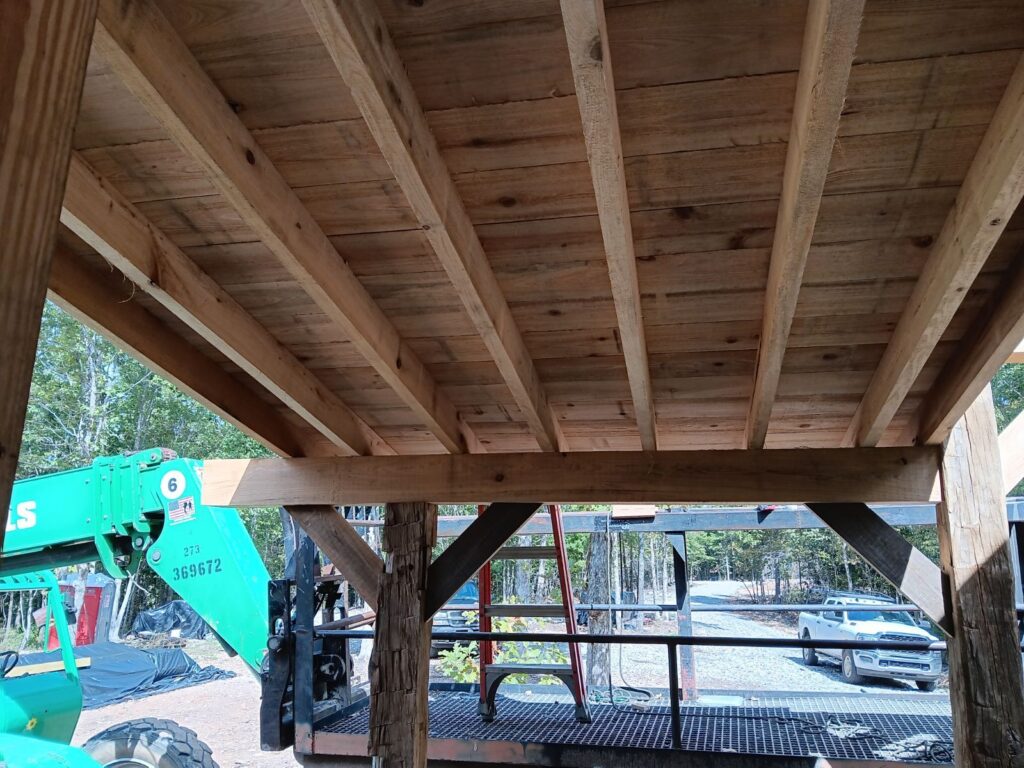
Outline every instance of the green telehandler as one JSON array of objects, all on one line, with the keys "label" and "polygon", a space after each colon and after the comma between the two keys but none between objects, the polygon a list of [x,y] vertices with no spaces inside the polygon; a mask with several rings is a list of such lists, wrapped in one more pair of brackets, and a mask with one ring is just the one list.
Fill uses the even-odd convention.
[{"label": "green telehandler", "polygon": [[79,674],[58,584],[49,569],[98,561],[113,578],[124,578],[137,571],[143,558],[207,623],[228,650],[241,656],[257,675],[262,669],[268,635],[267,570],[235,510],[204,507],[200,502],[202,463],[157,448],[135,453],[96,459],[89,467],[22,480],[14,484],[0,565],[0,592],[40,588],[46,595],[46,637],[52,624],[61,645],[61,662],[20,667],[16,651],[0,652],[0,767],[67,766],[71,768],[208,768],[215,766],[209,748],[191,731],[171,721],[147,718],[116,725],[92,738],[82,750],[68,746],[83,708]]}]

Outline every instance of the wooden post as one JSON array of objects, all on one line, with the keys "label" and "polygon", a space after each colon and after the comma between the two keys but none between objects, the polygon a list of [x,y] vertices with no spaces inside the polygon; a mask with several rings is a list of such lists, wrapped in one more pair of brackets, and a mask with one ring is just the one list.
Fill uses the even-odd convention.
[{"label": "wooden post", "polygon": [[71,147],[71,137],[77,117],[96,12],[96,1],[20,0],[16,2],[0,2],[0,227],[3,233],[0,250],[0,322],[4,360],[0,368],[0,547],[6,527],[9,499],[17,465],[39,329]]},{"label": "wooden post", "polygon": [[380,583],[373,649],[370,664],[371,686],[369,752],[373,757],[374,768],[424,768],[426,764],[427,720],[427,694],[429,678],[429,651],[432,620],[426,619],[425,602],[428,569],[432,548],[436,540],[436,506],[421,501],[386,505],[382,542],[385,558],[384,572]]},{"label": "wooden post", "polygon": [[1024,685],[1014,606],[1014,588],[1008,541],[1008,527],[1002,485],[994,409],[990,387],[985,389],[955,426],[949,440],[941,467],[942,501],[938,510],[938,530],[942,567],[949,579],[954,635],[949,641],[950,693],[953,715],[956,764],[959,768],[1003,768],[1024,766]]}]

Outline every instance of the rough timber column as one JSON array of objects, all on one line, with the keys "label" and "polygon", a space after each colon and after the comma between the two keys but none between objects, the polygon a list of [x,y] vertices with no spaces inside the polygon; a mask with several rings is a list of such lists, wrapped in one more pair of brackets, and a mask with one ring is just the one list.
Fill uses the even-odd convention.
[{"label": "rough timber column", "polygon": [[961,768],[1024,768],[1024,687],[1014,604],[1014,589],[993,402],[990,388],[986,388],[953,429],[941,467],[942,501],[938,511],[938,529],[942,567],[949,578],[955,636],[949,642],[950,692],[953,716],[956,765]]},{"label": "rough timber column", "polygon": [[3,0],[0,4],[0,258],[0,330],[5,361],[0,366],[0,547],[5,533],[11,486],[17,464],[41,316],[70,154],[72,132],[76,122],[96,12],[96,0]]},{"label": "rough timber column", "polygon": [[427,693],[429,678],[429,647],[432,621],[424,621],[428,566],[436,536],[436,507],[432,504],[417,502],[386,505],[382,542],[385,558],[384,573],[380,583],[373,649],[370,664],[371,682],[369,751],[375,768],[422,768],[426,766],[427,716]]}]

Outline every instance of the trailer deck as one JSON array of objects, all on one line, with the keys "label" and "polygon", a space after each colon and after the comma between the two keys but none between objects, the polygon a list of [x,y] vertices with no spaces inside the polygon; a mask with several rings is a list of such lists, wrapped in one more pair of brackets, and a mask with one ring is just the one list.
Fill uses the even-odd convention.
[{"label": "trailer deck", "polygon": [[[661,691],[660,703],[644,711],[620,705],[592,704],[593,724],[580,724],[574,719],[572,702],[567,695],[541,692],[544,686],[507,686],[498,697],[498,718],[494,723],[483,722],[477,713],[477,690],[430,689],[428,750],[432,759],[466,762],[559,766],[592,766],[597,749],[608,764],[629,765],[629,755],[641,749],[649,760],[658,752],[659,765],[686,765],[691,752],[760,756],[757,765],[813,765],[783,758],[826,758],[834,765],[856,760],[858,765],[892,765],[915,761],[931,764],[949,764],[952,758],[952,726],[949,699],[942,695],[813,694],[777,692],[743,695],[733,691],[705,692],[699,700],[681,704],[683,748],[675,751],[671,746],[667,692]],[[365,759],[369,712],[367,702],[318,724],[314,737],[315,752]]]}]

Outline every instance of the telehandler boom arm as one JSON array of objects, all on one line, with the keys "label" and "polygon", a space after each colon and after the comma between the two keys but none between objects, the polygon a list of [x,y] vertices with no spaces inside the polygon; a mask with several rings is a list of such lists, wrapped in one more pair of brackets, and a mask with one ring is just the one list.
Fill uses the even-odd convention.
[{"label": "telehandler boom arm", "polygon": [[149,449],[129,455],[98,458],[89,467],[26,479],[14,484],[0,567],[0,577],[99,560],[111,576],[121,579],[137,571],[143,558],[201,616],[226,644],[258,672],[266,649],[268,572],[235,510],[201,505],[202,462],[181,458],[161,449]]}]

